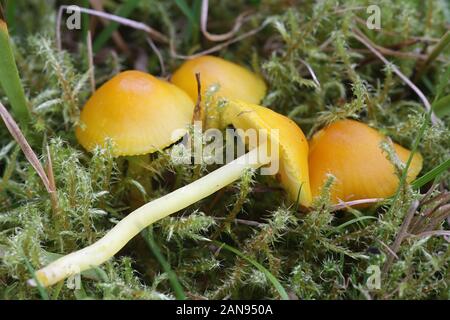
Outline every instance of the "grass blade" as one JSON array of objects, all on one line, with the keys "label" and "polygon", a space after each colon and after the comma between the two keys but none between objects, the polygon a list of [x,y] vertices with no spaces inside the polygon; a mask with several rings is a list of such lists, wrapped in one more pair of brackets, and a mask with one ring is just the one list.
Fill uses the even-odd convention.
[{"label": "grass blade", "polygon": [[262,265],[256,261],[248,257],[244,254],[235,248],[228,245],[227,244],[216,241],[212,241],[214,244],[231,252],[244,259],[256,267],[259,271],[263,273],[266,277],[273,285],[279,294],[282,300],[289,300],[289,297],[287,293],[281,284],[271,272]]},{"label": "grass blade", "polygon": [[176,4],[183,13],[188,19],[191,25],[198,25],[198,23],[193,12],[192,11],[185,0],[174,0]]},{"label": "grass blade", "polygon": [[199,22],[198,13],[200,9],[200,1],[194,1],[193,6],[191,9],[185,0],[175,0],[175,3],[182,12],[187,18],[189,22],[188,29],[188,38],[193,38],[194,43],[198,42],[199,28]]},{"label": "grass blade", "polygon": [[423,175],[419,178],[412,182],[412,187],[417,189],[423,186],[427,183],[430,182],[435,179],[444,172],[450,169],[450,159],[447,159],[447,160],[437,166]]},{"label": "grass blade", "polygon": [[148,230],[147,232],[143,232],[143,235],[149,247],[152,251],[155,256],[162,267],[164,271],[168,275],[170,283],[174,291],[175,295],[178,300],[186,300],[186,296],[183,290],[182,286],[177,277],[175,272],[171,269],[170,265],[166,260],[160,250],[153,237],[152,231]]},{"label": "grass blade", "polygon": [[[120,25],[116,22],[111,22],[96,38],[93,44],[93,50],[96,54],[105,44],[109,39],[113,33]],[[129,0],[122,4],[118,9],[115,15],[127,18],[134,10],[137,6],[141,0]]]},{"label": "grass blade", "polygon": [[47,191],[50,193],[54,192],[47,176],[44,169],[37,156],[34,152],[24,136],[21,131],[17,124],[11,116],[5,107],[0,102],[0,116],[4,122],[9,132],[19,145],[28,161],[35,170],[41,179]]},{"label": "grass blade", "polygon": [[31,264],[28,260],[24,253],[22,253],[25,263],[26,266],[30,274],[32,275],[33,283],[37,288],[43,300],[49,300],[49,296],[47,292],[36,277],[35,274],[35,270]]},{"label": "grass blade", "polygon": [[8,98],[14,113],[14,114],[23,126],[26,127],[30,118],[27,102],[20,79],[9,37],[8,29],[5,21],[0,16],[0,84]]},{"label": "grass blade", "polygon": [[[90,19],[89,15],[84,13],[83,15],[82,13],[82,38],[84,42],[87,38],[89,29]],[[89,8],[89,0],[83,0],[82,5],[82,7],[87,8]]]},{"label": "grass blade", "polygon": [[372,216],[361,216],[350,220],[343,223],[338,226],[336,226],[334,230],[328,233],[327,236],[331,235],[334,232],[339,232],[349,226],[356,223],[366,220],[376,220],[379,218]]},{"label": "grass blade", "polygon": [[10,31],[14,32],[15,26],[16,28],[15,21],[15,17],[16,7],[17,1],[11,0],[7,0],[6,5],[5,11],[5,15],[6,21],[9,27]]},{"label": "grass blade", "polygon": [[443,117],[450,114],[450,95],[448,95],[444,97],[433,103],[433,109],[435,113],[437,116],[442,118]]}]

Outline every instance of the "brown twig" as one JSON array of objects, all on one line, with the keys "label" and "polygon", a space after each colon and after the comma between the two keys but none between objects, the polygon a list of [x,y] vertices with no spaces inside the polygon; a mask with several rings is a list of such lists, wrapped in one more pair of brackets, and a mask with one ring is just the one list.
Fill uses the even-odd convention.
[{"label": "brown twig", "polygon": [[377,238],[374,239],[383,246],[389,254],[391,254],[395,259],[399,259],[399,258],[396,253],[397,252],[395,252],[386,244],[382,241]]},{"label": "brown twig", "polygon": [[186,60],[193,59],[197,57],[213,53],[219,51],[224,48],[234,43],[238,42],[259,32],[265,28],[269,23],[267,20],[260,25],[260,26],[232,39],[200,52],[196,53],[192,55],[181,55],[177,53],[175,48],[174,37],[170,40],[170,51],[171,57],[178,59]]},{"label": "brown twig", "polygon": [[435,191],[439,184],[438,184],[434,182],[430,188],[429,188],[420,201],[422,206],[423,205],[426,204],[431,197],[434,191]]},{"label": "brown twig", "polygon": [[[81,6],[78,10],[83,13],[113,21],[126,26],[139,30],[146,32],[149,36],[156,40],[160,41],[164,43],[168,43],[169,41],[165,35],[145,24],[137,21],[126,18],[100,11],[86,8],[81,8]],[[61,49],[61,29],[62,13],[70,7],[65,5],[64,5],[59,7],[57,18],[56,29],[56,36],[57,46],[60,51]]]},{"label": "brown twig", "polygon": [[49,193],[51,202],[52,210],[52,211],[55,216],[59,215],[59,204],[57,196],[57,192],[55,180],[54,176],[53,165],[49,146],[47,144],[46,148],[47,156],[47,166],[46,166],[49,183],[49,185],[52,191]]},{"label": "brown twig", "polygon": [[[394,242],[391,247],[392,252],[397,253],[399,249],[402,242],[408,234],[409,226],[416,211],[419,205],[419,200],[414,200],[411,205],[401,225]],[[387,274],[394,260],[394,256],[392,254],[387,257],[387,259],[383,267],[383,274]]]},{"label": "brown twig", "polygon": [[208,14],[209,6],[209,0],[203,0],[202,2],[201,11],[200,26],[202,34],[209,40],[215,42],[219,42],[228,40],[234,36],[237,33],[244,22],[245,17],[249,16],[249,11],[242,13],[237,17],[234,24],[232,28],[229,32],[222,34],[212,34],[207,31]]},{"label": "brown twig", "polygon": [[41,179],[47,191],[50,195],[54,190],[52,187],[43,167],[36,155],[28,143],[22,132],[15,121],[10,114],[6,108],[0,102],[0,114],[8,130],[13,137],[19,145],[28,161],[35,170]]},{"label": "brown twig", "polygon": [[166,70],[164,60],[161,53],[151,38],[152,37],[147,37],[147,42],[153,51],[156,55],[158,59],[160,66],[161,72],[161,76],[164,77],[165,77],[166,73]]},{"label": "brown twig", "polygon": [[443,206],[448,202],[450,201],[450,193],[445,193],[435,198],[436,201],[433,201],[434,205],[423,213],[424,218],[425,217],[427,217],[431,216],[432,213],[439,209]]},{"label": "brown twig", "polygon": [[314,71],[310,65],[304,60],[303,59],[299,59],[300,62],[306,67],[312,78],[314,82],[317,86],[319,88],[321,87],[320,83]]},{"label": "brown twig", "polygon": [[415,234],[425,231],[429,231],[433,229],[436,225],[445,220],[445,219],[450,211],[450,204],[446,204],[450,201],[450,193],[443,193],[423,203],[422,206],[431,206],[426,210],[419,216],[417,216],[411,224],[410,233]]},{"label": "brown twig", "polygon": [[427,98],[417,86],[407,77],[393,64],[386,59],[375,47],[375,45],[357,28],[353,28],[353,37],[363,44],[384,63],[392,68],[393,72],[397,74],[418,96],[421,100],[425,107],[427,111],[431,113],[431,120],[433,124],[442,123],[440,119],[436,117]]},{"label": "brown twig", "polygon": [[330,212],[338,211],[339,210],[350,207],[359,205],[368,204],[372,204],[384,201],[386,199],[382,198],[371,198],[367,199],[363,199],[345,202],[341,201],[341,202],[335,205],[334,205],[330,208]]},{"label": "brown twig", "polygon": [[422,205],[428,205],[434,203],[438,201],[445,201],[445,199],[449,199],[450,201],[450,193],[448,192],[444,192],[432,198],[422,202]]},{"label": "brown twig", "polygon": [[435,230],[433,231],[428,231],[415,235],[409,235],[408,237],[418,238],[422,238],[432,236],[450,236],[450,231],[446,230]]},{"label": "brown twig", "polygon": [[200,73],[195,73],[195,76],[197,84],[197,99],[193,114],[192,123],[194,123],[197,121],[202,121],[203,118],[202,115],[201,100],[202,102],[201,93],[201,84]]},{"label": "brown twig", "polygon": [[357,7],[339,8],[337,8],[334,12],[335,14],[339,14],[351,11],[362,11],[367,9],[367,7],[365,6],[357,6]]},{"label": "brown twig", "polygon": [[440,207],[436,210],[431,218],[425,231],[431,231],[437,227],[437,226],[443,222],[449,217],[450,217],[450,204],[447,204]]},{"label": "brown twig", "polygon": [[[240,219],[236,218],[237,219],[232,219],[231,221],[236,223],[237,224],[241,224],[250,226],[255,227],[261,227],[265,225],[265,223],[263,223],[251,220]],[[215,220],[219,220],[224,221],[222,220],[227,220],[227,217],[214,217]]]}]

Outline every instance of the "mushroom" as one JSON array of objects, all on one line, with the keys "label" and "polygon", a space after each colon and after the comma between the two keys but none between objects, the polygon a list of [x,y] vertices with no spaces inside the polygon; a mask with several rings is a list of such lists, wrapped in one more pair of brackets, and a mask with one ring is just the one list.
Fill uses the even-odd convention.
[{"label": "mushroom", "polygon": [[90,151],[97,146],[105,146],[108,138],[113,142],[112,151],[115,156],[127,156],[148,154],[160,150],[177,141],[183,136],[192,120],[194,105],[192,101],[184,91],[170,83],[140,71],[125,71],[115,76],[100,87],[87,102],[80,115],[80,124],[76,129],[76,136],[81,145]]},{"label": "mushroom", "polygon": [[[279,136],[270,135],[267,144],[259,140],[258,146],[242,156],[201,178],[162,197],[145,204],[125,217],[102,238],[90,246],[65,256],[53,262],[36,273],[36,277],[43,286],[52,285],[70,276],[99,265],[111,258],[130,240],[149,225],[198,201],[210,195],[240,178],[247,169],[256,169],[271,162],[280,160],[280,178],[290,197],[295,202],[298,198],[303,205],[308,206],[311,201],[308,173],[308,145],[305,137],[299,127],[289,119],[267,108],[238,101],[229,101],[225,108],[223,118],[224,124],[231,123],[238,128],[245,129],[249,128],[273,130],[278,128]],[[274,153],[272,148],[269,156],[263,156],[268,146],[279,146],[279,152]],[[33,279],[29,284],[36,285]],[[274,158],[279,154],[279,159]]]},{"label": "mushroom", "polygon": [[236,128],[245,130],[250,129],[265,129],[269,131],[277,128],[279,134],[277,143],[279,147],[279,169],[277,176],[286,191],[291,201],[298,202],[302,205],[308,207],[311,202],[311,197],[308,167],[308,143],[301,129],[290,119],[268,108],[239,101],[234,101],[230,100],[224,110],[222,117],[222,126],[231,124]]},{"label": "mushroom", "polygon": [[[395,172],[394,165],[388,160],[379,145],[386,137],[374,129],[363,123],[353,120],[341,120],[333,123],[316,133],[310,141],[309,164],[311,189],[314,198],[319,195],[329,173],[335,176],[336,180],[331,189],[331,202],[348,201],[372,198],[385,198],[394,194],[398,186],[399,180]],[[411,182],[419,173],[422,167],[422,156],[415,152],[407,174],[407,181]],[[393,147],[399,159],[405,163],[410,155],[410,151],[395,143]]]},{"label": "mushroom", "polygon": [[202,105],[202,115],[201,120],[204,120],[206,112],[208,115],[208,120],[211,127],[215,127],[220,120],[217,119],[220,114],[214,110],[205,110],[205,93],[212,85],[218,85],[219,87],[216,97],[226,97],[227,99],[238,100],[255,104],[259,104],[265,95],[267,88],[262,78],[241,66],[218,57],[204,55],[184,62],[174,73],[171,78],[171,82],[186,92],[194,101],[198,101],[198,88],[196,80],[196,74],[200,74],[200,80],[202,91]]}]

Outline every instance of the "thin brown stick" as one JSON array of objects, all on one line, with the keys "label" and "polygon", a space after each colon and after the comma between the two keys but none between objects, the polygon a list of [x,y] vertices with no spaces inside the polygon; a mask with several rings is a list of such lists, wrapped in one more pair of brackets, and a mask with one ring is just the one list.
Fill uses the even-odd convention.
[{"label": "thin brown stick", "polygon": [[433,231],[428,231],[415,235],[410,235],[407,237],[419,238],[423,238],[431,236],[450,236],[450,231],[446,230],[435,230]]},{"label": "thin brown stick", "polygon": [[447,204],[442,206],[436,210],[431,218],[427,227],[424,231],[431,231],[436,228],[450,216],[450,204]]},{"label": "thin brown stick", "polygon": [[450,204],[445,204],[450,201],[450,193],[445,193],[437,196],[423,203],[422,206],[431,206],[420,215],[415,218],[411,224],[410,228],[410,233],[415,234],[425,231],[431,231],[434,227],[445,219],[446,215],[441,212],[450,208]]},{"label": "thin brown stick", "polygon": [[339,14],[351,11],[362,11],[367,9],[367,7],[365,6],[357,6],[355,7],[341,8],[337,8],[334,12],[335,14]]},{"label": "thin brown stick", "polygon": [[438,202],[443,202],[450,201],[450,192],[444,192],[432,198],[422,202],[422,205],[427,205],[432,204]]},{"label": "thin brown stick", "polygon": [[431,198],[433,192],[435,191],[438,185],[437,183],[433,182],[432,186],[430,187],[420,201],[422,206],[424,204]]},{"label": "thin brown stick", "polygon": [[425,107],[428,112],[431,112],[431,120],[433,124],[441,123],[440,119],[436,117],[436,116],[432,110],[431,106],[428,100],[419,88],[407,77],[393,64],[386,59],[379,51],[375,49],[376,45],[371,42],[358,28],[353,28],[353,37],[363,44],[384,63],[388,66],[391,66],[392,70],[416,93],[421,100]]},{"label": "thin brown stick", "polygon": [[345,208],[355,206],[357,205],[370,204],[381,202],[385,200],[384,198],[371,198],[367,199],[364,199],[356,200],[345,202],[341,201],[341,202],[337,204],[332,206],[330,209],[331,212],[337,211]]},{"label": "thin brown stick", "polygon": [[[419,200],[414,200],[411,205],[401,225],[393,244],[392,244],[391,248],[394,253],[397,253],[403,240],[408,234],[409,226],[416,211],[419,205]],[[389,255],[383,267],[383,274],[386,274],[389,270],[393,262],[394,257],[393,255]]]},{"label": "thin brown stick", "polygon": [[[158,31],[143,23],[133,20],[115,15],[100,11],[86,8],[81,8],[77,8],[80,12],[99,17],[139,30],[146,32],[150,36],[154,39],[160,41],[164,43],[168,43],[169,41],[167,37]],[[63,12],[69,8],[69,6],[64,5],[59,7],[57,18],[56,29],[56,36],[57,46],[60,51],[61,49],[61,26],[62,16]]]},{"label": "thin brown stick", "polygon": [[0,105],[0,114],[8,130],[13,137],[19,145],[28,161],[35,170],[41,179],[47,191],[50,195],[54,190],[52,188],[49,180],[42,165],[38,159],[38,158],[28,143],[26,139],[15,121],[7,110],[1,102]]},{"label": "thin brown stick", "polygon": [[197,57],[213,53],[219,51],[224,48],[234,43],[238,42],[259,32],[265,28],[269,23],[267,20],[260,25],[260,26],[232,39],[200,52],[196,53],[192,55],[181,55],[177,53],[175,48],[174,35],[170,41],[170,51],[171,57],[178,59],[186,60],[193,59]]},{"label": "thin brown stick", "polygon": [[[267,224],[251,220],[239,219],[237,218],[231,221],[235,222],[233,223],[239,224],[246,225],[254,227],[261,227]],[[225,217],[214,217],[215,220],[221,220],[219,221],[227,220],[227,218]]]},{"label": "thin brown stick", "polygon": [[376,238],[374,239],[379,243],[385,248],[387,252],[391,254],[394,258],[398,260],[399,258],[395,252],[386,244],[382,241]]},{"label": "thin brown stick", "polygon": [[160,51],[154,43],[151,37],[147,37],[147,43],[148,43],[152,50],[156,55],[158,59],[160,66],[161,72],[161,76],[164,77],[165,77],[166,73],[166,70],[164,60]]},{"label": "thin brown stick", "polygon": [[201,100],[202,102],[201,93],[201,82],[200,73],[195,73],[195,76],[197,84],[197,99],[193,114],[192,122],[194,123],[197,121],[201,121],[203,120],[201,106]]},{"label": "thin brown stick", "polygon": [[203,0],[202,2],[201,11],[200,26],[202,34],[209,40],[215,42],[219,42],[228,40],[234,36],[237,33],[244,22],[245,17],[249,15],[249,11],[240,14],[236,19],[234,24],[232,28],[229,32],[222,34],[212,34],[207,31],[208,14],[209,6],[209,0]]},{"label": "thin brown stick", "polygon": [[52,191],[52,192],[48,193],[50,194],[51,205],[52,207],[52,211],[54,215],[58,215],[59,213],[59,204],[57,196],[57,192],[55,180],[54,176],[53,165],[49,146],[47,144],[46,148],[47,156],[47,173],[50,187]]},{"label": "thin brown stick", "polygon": [[437,197],[436,196],[436,201],[430,202],[434,205],[433,206],[424,212],[423,215],[424,217],[428,217],[432,215],[433,212],[442,208],[446,206],[444,205],[450,201],[450,193],[445,193],[441,195]]},{"label": "thin brown stick", "polygon": [[299,59],[300,62],[306,67],[312,78],[314,82],[317,86],[319,88],[321,87],[320,83],[314,71],[310,65],[304,60],[303,59]]},{"label": "thin brown stick", "polygon": [[[401,58],[417,60],[424,61],[427,59],[427,55],[418,53],[408,52],[398,51],[383,47],[379,46],[376,46],[376,49],[381,53],[386,56],[391,56]],[[370,50],[366,49],[351,49],[350,52],[363,53],[372,53]],[[371,61],[374,57],[370,57],[366,59]],[[445,62],[445,60],[443,59],[439,59],[443,62]],[[331,49],[329,50],[325,50],[327,51],[331,51]]]}]

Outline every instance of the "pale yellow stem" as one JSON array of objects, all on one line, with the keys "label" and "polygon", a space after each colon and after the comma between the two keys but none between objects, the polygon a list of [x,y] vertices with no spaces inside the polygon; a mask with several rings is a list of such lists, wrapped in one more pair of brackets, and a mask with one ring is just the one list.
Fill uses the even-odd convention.
[{"label": "pale yellow stem", "polygon": [[[62,257],[36,272],[36,277],[42,286],[49,286],[86,270],[104,263],[117,253],[125,244],[149,225],[173,213],[177,212],[198,201],[210,195],[240,178],[244,171],[251,168],[256,169],[270,162],[270,157],[264,157],[267,145],[264,144],[190,184],[162,197],[152,201],[137,209],[123,219],[102,238],[90,246]],[[36,285],[35,280],[29,280],[30,285]]]}]

